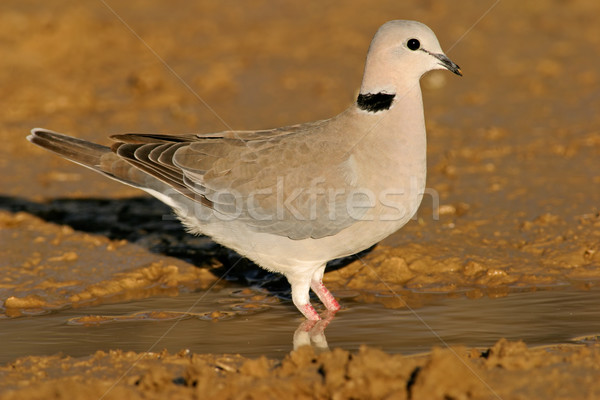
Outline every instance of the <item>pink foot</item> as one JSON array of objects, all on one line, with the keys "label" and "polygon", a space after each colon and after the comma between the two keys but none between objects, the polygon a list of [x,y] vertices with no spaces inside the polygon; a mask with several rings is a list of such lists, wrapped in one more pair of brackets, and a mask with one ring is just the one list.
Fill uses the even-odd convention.
[{"label": "pink foot", "polygon": [[298,308],[300,309],[300,310],[308,320],[315,321],[317,321],[321,319],[319,315],[314,308],[310,303],[308,303]]}]

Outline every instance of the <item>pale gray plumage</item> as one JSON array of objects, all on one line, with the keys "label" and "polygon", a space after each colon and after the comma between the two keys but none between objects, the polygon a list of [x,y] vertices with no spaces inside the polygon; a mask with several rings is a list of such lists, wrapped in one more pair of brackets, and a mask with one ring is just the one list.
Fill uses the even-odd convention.
[{"label": "pale gray plumage", "polygon": [[417,210],[425,185],[425,128],[419,79],[428,70],[446,68],[459,75],[461,70],[444,55],[433,32],[425,25],[412,21],[390,21],[380,28],[370,46],[358,102],[331,119],[263,131],[230,131],[207,134],[167,135],[155,134],[128,134],[112,136],[116,143],[110,148],[38,128],[32,130],[29,140],[66,158],[118,180],[146,191],[174,208],[178,216],[191,232],[206,234],[270,270],[283,273],[291,283],[294,303],[309,320],[320,318],[309,302],[308,292],[311,287],[328,309],[335,311],[340,307],[321,282],[326,262],[332,259],[353,254],[371,246],[403,226]]}]

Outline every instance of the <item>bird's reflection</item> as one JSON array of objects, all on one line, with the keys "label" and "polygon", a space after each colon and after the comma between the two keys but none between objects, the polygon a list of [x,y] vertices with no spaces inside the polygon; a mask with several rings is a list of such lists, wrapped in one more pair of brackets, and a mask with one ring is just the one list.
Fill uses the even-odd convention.
[{"label": "bird's reflection", "polygon": [[322,319],[317,321],[311,320],[305,320],[299,325],[294,334],[293,339],[293,347],[295,351],[302,346],[312,346],[316,354],[329,351],[328,344],[324,332],[326,328],[333,319],[336,313],[335,311],[328,311],[323,312]]}]

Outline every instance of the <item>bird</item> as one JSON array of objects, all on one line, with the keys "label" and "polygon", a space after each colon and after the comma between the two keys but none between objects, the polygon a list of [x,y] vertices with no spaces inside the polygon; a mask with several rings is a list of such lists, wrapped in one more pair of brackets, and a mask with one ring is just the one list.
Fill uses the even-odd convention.
[{"label": "bird", "polygon": [[426,131],[420,79],[429,70],[446,69],[462,77],[461,69],[444,54],[434,32],[422,22],[404,20],[392,20],[382,25],[376,32],[368,49],[362,81],[357,99],[339,114],[329,119],[266,130],[231,130],[215,133],[160,134],[150,133],[131,133],[112,135],[113,144],[109,147],[41,128],[33,128],[27,139],[32,143],[115,180],[143,190],[171,207],[189,233],[210,236],[214,241],[233,250],[267,270],[283,274],[291,285],[292,302],[307,320],[317,321],[322,318],[310,302],[311,289],[331,314],[341,309],[338,301],[322,282],[327,261],[352,255],[371,247],[406,224],[416,212],[424,193],[426,176]]}]

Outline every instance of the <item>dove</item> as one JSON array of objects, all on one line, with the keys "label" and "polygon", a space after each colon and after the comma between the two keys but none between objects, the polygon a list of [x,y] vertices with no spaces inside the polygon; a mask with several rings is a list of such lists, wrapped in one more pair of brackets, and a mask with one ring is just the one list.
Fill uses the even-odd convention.
[{"label": "dove", "polygon": [[339,311],[340,304],[322,282],[327,261],[355,254],[371,247],[406,224],[416,212],[424,193],[426,176],[426,132],[420,78],[429,70],[446,69],[462,77],[461,69],[445,55],[433,31],[421,22],[393,19],[378,29],[369,47],[358,97],[346,110],[329,119],[266,130],[234,130],[212,133],[170,134],[136,133],[113,135],[111,148],[45,129],[35,127],[27,138],[30,142],[118,181],[143,190],[170,206],[190,233],[204,235],[246,257],[265,269],[283,274],[291,286],[293,303],[308,320],[320,320],[320,316],[310,302],[311,289],[330,313]]}]

